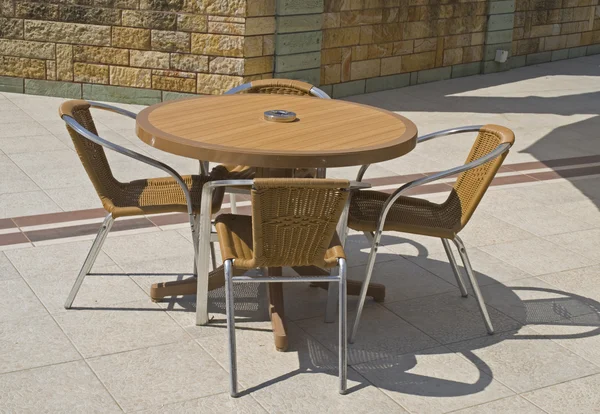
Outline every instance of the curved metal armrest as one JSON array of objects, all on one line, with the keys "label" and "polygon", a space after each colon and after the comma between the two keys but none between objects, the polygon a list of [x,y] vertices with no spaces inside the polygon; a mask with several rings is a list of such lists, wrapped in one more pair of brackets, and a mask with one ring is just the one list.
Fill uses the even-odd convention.
[{"label": "curved metal armrest", "polygon": [[[249,82],[251,83],[246,83],[233,88],[225,92],[224,95],[232,95],[251,88],[253,83]],[[315,86],[310,89],[310,92],[313,96],[324,99],[332,99],[329,95],[322,90]]]},{"label": "curved metal armrest", "polygon": [[[458,127],[435,132],[419,137],[417,137],[417,144],[423,142],[439,137],[452,135],[460,133],[471,132],[479,132],[483,125],[471,125],[473,126]],[[371,164],[366,164],[361,167],[357,175],[356,181],[362,181],[363,177],[370,165]]]},{"label": "curved metal armrest", "polygon": [[[186,198],[187,204],[188,212],[191,216],[193,213],[193,206],[190,192],[182,177],[172,168],[165,164],[126,148],[120,146],[104,139],[86,129],[73,118],[67,115],[63,115],[62,118],[66,124],[78,133],[93,142],[104,147],[142,162],[166,172],[175,179],[182,189]],[[128,112],[135,118],[135,114],[122,110]]]},{"label": "curved metal armrest", "polygon": [[314,96],[323,99],[331,99],[331,97],[325,92],[319,88],[315,86],[313,86],[310,91]]},{"label": "curved metal armrest", "polygon": [[138,115],[132,112],[115,106],[97,102],[92,101],[88,101],[88,102],[92,108],[100,109],[109,111],[134,119],[136,119],[137,116]]},{"label": "curved metal armrest", "polygon": [[389,196],[385,203],[380,216],[378,224],[378,231],[382,230],[388,213],[394,203],[406,190],[436,181],[440,179],[460,173],[480,166],[500,156],[509,150],[512,145],[508,143],[503,143],[499,145],[492,151],[486,155],[469,163],[456,167],[406,183],[399,188]]}]

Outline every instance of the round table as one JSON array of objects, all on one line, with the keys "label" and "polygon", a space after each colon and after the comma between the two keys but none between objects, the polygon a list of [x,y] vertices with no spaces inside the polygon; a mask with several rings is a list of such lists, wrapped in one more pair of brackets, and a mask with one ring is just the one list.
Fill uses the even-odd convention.
[{"label": "round table", "polygon": [[[397,158],[411,151],[416,145],[417,129],[413,122],[395,113],[369,106],[344,101],[275,94],[239,94],[241,95],[208,96],[165,102],[150,106],[139,113],[136,119],[136,133],[141,140],[158,149],[174,154],[203,161],[256,167],[257,177],[290,177],[296,168],[328,168],[365,165]],[[272,322],[278,350],[286,341],[283,319],[283,300],[281,284],[271,283],[269,287]],[[284,110],[296,113],[297,120],[288,123],[265,121],[264,112],[273,110]],[[160,294],[166,296],[175,294],[173,288],[179,289],[178,294],[192,294],[196,284],[185,282],[173,285],[166,284],[155,289],[167,289]],[[209,322],[205,302],[199,301],[204,304],[197,309],[198,320],[202,323]],[[208,287],[208,263],[198,263],[198,277],[205,278]],[[348,294],[358,294],[362,283],[349,281]],[[323,274],[324,270],[300,268],[296,269],[300,274]],[[276,275],[281,269],[270,269],[271,274]]]}]

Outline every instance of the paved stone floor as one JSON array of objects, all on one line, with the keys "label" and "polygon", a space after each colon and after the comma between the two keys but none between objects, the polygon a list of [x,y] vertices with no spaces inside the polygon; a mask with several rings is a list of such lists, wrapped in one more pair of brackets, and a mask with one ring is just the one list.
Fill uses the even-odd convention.
[{"label": "paved stone floor", "polygon": [[[94,267],[95,276],[87,278],[71,311],[61,307],[103,216],[98,199],[79,162],[56,110],[62,99],[0,93],[0,289],[0,413],[220,412],[489,413],[591,413],[600,407],[600,95],[600,57],[596,56],[523,68],[506,73],[458,79],[356,97],[349,99],[396,111],[414,120],[422,134],[459,125],[495,123],[514,129],[517,139],[504,167],[463,234],[498,334],[487,336],[473,297],[460,298],[440,241],[400,234],[385,235],[374,278],[387,286],[387,300],[382,304],[368,303],[358,339],[350,348],[350,394],[337,395],[336,326],[323,323],[325,292],[305,285],[286,286],[286,303],[291,345],[289,352],[275,353],[268,322],[261,321],[252,292],[238,292],[245,309],[238,313],[239,380],[245,396],[235,400],[228,397],[222,291],[211,295],[212,323],[202,328],[194,325],[193,300],[185,297],[155,305],[147,297],[150,283],[179,277],[192,271],[191,237],[182,217],[170,215],[125,221],[110,235]],[[407,175],[441,170],[462,163],[474,138],[469,134],[426,142],[405,157],[371,167],[368,176],[377,188],[392,189]],[[169,163],[181,172],[195,172],[197,163],[153,150],[134,137],[133,123],[110,114],[97,114],[99,131],[108,139]],[[351,278],[362,279],[369,246],[358,234],[352,234],[348,246]],[[118,179],[131,179],[158,174],[144,165],[110,154]],[[447,185],[429,187],[422,196],[439,201]],[[353,177],[357,168],[334,170],[332,176]],[[349,299],[351,321],[356,299]]]}]

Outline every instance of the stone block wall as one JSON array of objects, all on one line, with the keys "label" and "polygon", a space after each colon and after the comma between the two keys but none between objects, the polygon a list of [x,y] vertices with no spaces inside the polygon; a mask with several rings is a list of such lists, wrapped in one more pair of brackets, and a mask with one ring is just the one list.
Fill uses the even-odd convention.
[{"label": "stone block wall", "polygon": [[0,0],[0,73],[3,90],[17,90],[54,95],[100,99],[118,98],[125,101],[130,94],[133,101],[154,101],[176,96],[180,93],[219,93],[248,80],[272,76],[274,59],[275,3],[269,0],[60,0],[42,1]]},{"label": "stone block wall", "polygon": [[479,73],[484,49],[486,21],[486,1],[428,0],[370,0],[358,1],[326,0],[323,21],[323,44],[321,58],[321,85],[330,85],[334,96],[343,96],[361,91],[369,92],[475,73]]},{"label": "stone block wall", "polygon": [[597,0],[516,0],[516,6],[512,45],[513,67],[581,56],[600,52],[600,7]]}]

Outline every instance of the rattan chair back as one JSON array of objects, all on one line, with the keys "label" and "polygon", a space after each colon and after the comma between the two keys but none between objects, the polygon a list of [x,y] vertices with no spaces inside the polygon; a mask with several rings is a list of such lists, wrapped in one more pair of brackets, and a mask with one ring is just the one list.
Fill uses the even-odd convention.
[{"label": "rattan chair back", "polygon": [[336,227],[348,197],[349,181],[336,179],[265,179],[254,179],[254,185],[251,193],[252,203],[253,260],[255,267],[309,266],[330,267],[332,263],[337,263],[337,257],[345,257],[340,245],[339,252],[328,251],[333,239],[337,240]]},{"label": "rattan chair back", "polygon": [[[509,151],[478,167],[466,171],[460,174],[447,200],[443,205],[446,216],[460,217],[461,229],[467,224],[502,164]],[[503,143],[514,144],[514,134],[510,129],[496,125],[486,125],[481,128],[474,144],[465,162],[468,163],[487,155]]]},{"label": "rattan chair back", "polygon": [[297,80],[281,79],[264,79],[266,80],[253,81],[248,89],[242,91],[241,93],[254,93],[277,94],[287,95],[310,96],[314,96],[310,89],[314,88],[311,84]]},{"label": "rattan chair back", "polygon": [[[103,147],[87,139],[67,125],[67,129],[70,135],[79,158],[105,208],[109,211],[114,207],[112,201],[119,192],[121,184],[114,176],[109,164]],[[88,130],[94,134],[98,135],[96,127],[91,114],[89,102],[81,100],[72,100],[64,103],[60,106],[59,113],[61,116],[66,115],[71,117]]]}]

